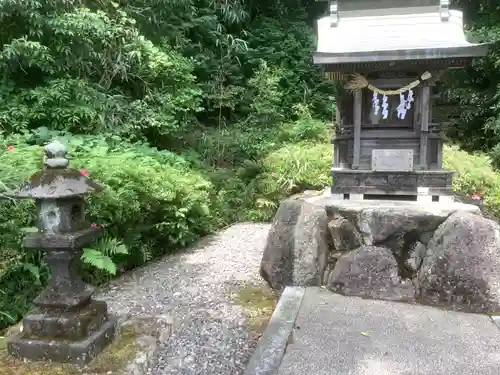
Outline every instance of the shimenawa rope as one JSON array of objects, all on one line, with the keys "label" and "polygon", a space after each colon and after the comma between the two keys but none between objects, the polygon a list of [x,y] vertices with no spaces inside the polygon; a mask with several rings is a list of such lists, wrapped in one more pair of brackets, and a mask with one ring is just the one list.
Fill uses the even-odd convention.
[{"label": "shimenawa rope", "polygon": [[365,77],[357,73],[352,75],[352,79],[346,83],[345,88],[353,91],[359,89],[367,88],[375,93],[388,96],[389,95],[398,95],[408,91],[418,86],[422,82],[431,78],[432,74],[426,71],[421,75],[420,80],[416,80],[411,82],[405,86],[395,90],[383,90],[371,85]]}]

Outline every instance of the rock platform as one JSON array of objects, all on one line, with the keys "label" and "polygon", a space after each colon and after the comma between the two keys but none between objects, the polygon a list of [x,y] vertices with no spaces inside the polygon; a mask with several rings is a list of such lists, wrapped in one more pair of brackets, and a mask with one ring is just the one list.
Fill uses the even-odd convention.
[{"label": "rock platform", "polygon": [[278,294],[287,286],[324,286],[331,291],[348,296],[409,302],[416,302],[468,312],[495,313],[500,311],[500,227],[497,223],[482,216],[478,206],[460,203],[430,203],[399,201],[339,201],[325,195],[307,193],[282,202],[274,219],[266,244],[259,273]]}]

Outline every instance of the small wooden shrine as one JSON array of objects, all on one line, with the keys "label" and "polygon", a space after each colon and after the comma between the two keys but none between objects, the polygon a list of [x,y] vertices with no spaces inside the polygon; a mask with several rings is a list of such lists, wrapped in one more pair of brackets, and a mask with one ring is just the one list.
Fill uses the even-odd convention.
[{"label": "small wooden shrine", "polygon": [[337,110],[335,126],[332,194],[339,199],[398,199],[426,201],[452,201],[452,172],[442,169],[443,140],[439,123],[434,120],[431,98],[431,90],[445,69],[465,67],[475,59],[487,55],[488,45],[467,42],[464,32],[462,12],[449,9],[449,0],[329,0],[329,15],[317,21],[318,44],[313,59],[315,64],[321,65],[329,77],[342,83],[336,99]]}]

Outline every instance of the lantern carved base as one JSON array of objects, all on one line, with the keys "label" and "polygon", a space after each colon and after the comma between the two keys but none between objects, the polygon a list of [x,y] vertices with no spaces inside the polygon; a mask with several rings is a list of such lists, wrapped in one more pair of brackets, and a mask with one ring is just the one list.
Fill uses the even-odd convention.
[{"label": "lantern carved base", "polygon": [[[94,288],[84,282],[79,276],[75,268],[83,251],[68,246],[68,239],[79,238],[79,233],[59,234],[60,241],[51,242],[52,249],[45,248],[46,253],[45,260],[51,271],[51,279],[47,286],[33,302],[36,309],[25,317],[22,323],[23,331],[7,340],[8,352],[14,356],[31,360],[45,360],[82,365],[88,363],[102,351],[115,338],[117,331],[117,319],[109,317],[106,302],[91,300]],[[27,237],[25,241],[29,246],[44,238],[38,233]],[[60,247],[61,243],[69,247]],[[95,236],[97,230],[92,230]],[[45,240],[51,236],[45,235]]]},{"label": "lantern carved base", "polygon": [[26,337],[48,337],[56,339],[71,340],[81,340],[88,336],[106,322],[108,318],[106,304],[102,301],[93,301],[86,307],[73,312],[69,311],[57,312],[36,310],[23,319],[23,332]]},{"label": "lantern carved base", "polygon": [[89,362],[94,358],[110,343],[114,340],[118,330],[117,319],[108,315],[106,303],[102,301],[92,301],[89,305],[79,308],[74,311],[54,310],[45,310],[39,309],[34,311],[23,319],[23,331],[9,338],[7,344],[9,353],[17,357],[36,361],[41,360],[48,360],[56,362],[71,363],[83,365]]}]

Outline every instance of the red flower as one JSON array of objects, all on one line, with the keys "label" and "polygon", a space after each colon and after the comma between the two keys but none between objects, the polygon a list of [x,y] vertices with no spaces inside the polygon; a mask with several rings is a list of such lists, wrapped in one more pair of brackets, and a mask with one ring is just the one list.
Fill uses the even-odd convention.
[{"label": "red flower", "polygon": [[92,223],[91,226],[92,227],[94,228],[98,226],[94,223]]},{"label": "red flower", "polygon": [[474,200],[482,200],[483,198],[481,194],[474,194],[470,197]]},{"label": "red flower", "polygon": [[81,169],[83,170],[80,170],[81,175],[87,177],[88,175],[88,171],[85,169]]},{"label": "red flower", "polygon": [[12,145],[10,145],[7,147],[8,151],[13,151],[14,150],[14,146]]}]

